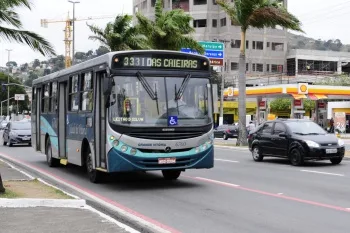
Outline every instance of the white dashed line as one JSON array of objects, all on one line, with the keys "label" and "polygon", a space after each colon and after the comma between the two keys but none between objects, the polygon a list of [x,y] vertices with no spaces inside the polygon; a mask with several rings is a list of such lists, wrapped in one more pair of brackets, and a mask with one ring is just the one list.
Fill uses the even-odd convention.
[{"label": "white dashed line", "polygon": [[283,193],[278,193],[278,195],[283,195]]},{"label": "white dashed line", "polygon": [[239,163],[239,161],[230,160],[220,159],[214,159],[215,161],[219,161],[233,163]]},{"label": "white dashed line", "polygon": [[301,170],[299,171],[304,172],[313,173],[326,175],[341,176],[346,176],[342,174],[330,173],[317,171],[307,170]]},{"label": "white dashed line", "polygon": [[197,179],[213,183],[221,184],[227,186],[235,187],[239,187],[241,185],[238,185],[230,183],[218,181],[216,180],[208,179],[200,177],[194,177]]}]

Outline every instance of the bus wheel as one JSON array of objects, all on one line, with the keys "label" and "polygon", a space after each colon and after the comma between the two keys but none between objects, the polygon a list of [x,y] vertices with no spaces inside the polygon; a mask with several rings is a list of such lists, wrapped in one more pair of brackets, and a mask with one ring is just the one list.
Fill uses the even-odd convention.
[{"label": "bus wheel", "polygon": [[104,175],[100,172],[94,169],[93,170],[93,165],[92,156],[90,150],[90,149],[86,152],[88,153],[86,157],[86,167],[89,178],[92,183],[98,183],[102,181],[102,177]]},{"label": "bus wheel", "polygon": [[51,145],[50,140],[47,140],[46,147],[46,157],[47,163],[49,167],[57,167],[59,164],[59,160],[55,158],[52,157],[52,149]]},{"label": "bus wheel", "polygon": [[179,170],[162,170],[162,173],[165,180],[174,180],[178,179],[179,175],[180,177],[181,171]]}]

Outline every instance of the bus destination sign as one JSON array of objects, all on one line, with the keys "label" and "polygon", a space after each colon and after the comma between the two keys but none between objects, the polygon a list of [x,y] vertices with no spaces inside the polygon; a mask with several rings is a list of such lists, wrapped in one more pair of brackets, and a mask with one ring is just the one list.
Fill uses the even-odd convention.
[{"label": "bus destination sign", "polygon": [[119,56],[114,58],[114,68],[143,68],[147,69],[148,68],[153,69],[151,68],[166,69],[179,69],[200,70],[208,70],[210,65],[210,64],[207,60],[193,57],[185,56],[181,55],[181,56],[177,55],[177,56],[166,54],[168,55],[162,54],[158,54],[149,56],[141,55],[129,55]]}]

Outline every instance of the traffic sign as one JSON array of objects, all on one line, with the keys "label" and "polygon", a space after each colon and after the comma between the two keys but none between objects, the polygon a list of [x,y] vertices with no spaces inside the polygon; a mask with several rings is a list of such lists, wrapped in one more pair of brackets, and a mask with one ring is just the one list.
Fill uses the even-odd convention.
[{"label": "traffic sign", "polygon": [[[224,43],[218,42],[213,42],[199,41],[198,43],[205,49],[205,53],[204,56],[208,57],[210,60],[210,64],[213,66],[224,66]],[[197,51],[189,48],[183,48],[182,47],[181,52],[193,54],[199,54]]]},{"label": "traffic sign", "polygon": [[223,60],[224,59],[210,59],[210,65],[215,66],[223,66],[224,65]]},{"label": "traffic sign", "polygon": [[209,50],[224,51],[224,44],[220,42],[212,42],[200,41],[199,43],[204,49]]},{"label": "traffic sign", "polygon": [[25,95],[23,94],[15,94],[15,100],[18,100],[16,101],[21,100],[19,101],[24,100],[25,100]]}]

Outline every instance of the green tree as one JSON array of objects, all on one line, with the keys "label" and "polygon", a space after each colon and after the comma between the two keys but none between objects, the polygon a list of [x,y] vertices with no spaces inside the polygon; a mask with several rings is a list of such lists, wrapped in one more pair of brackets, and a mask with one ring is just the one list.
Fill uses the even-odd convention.
[{"label": "green tree", "polygon": [[323,85],[340,86],[350,86],[350,77],[346,75],[341,75],[333,77],[328,77],[314,83],[316,85]]},{"label": "green tree", "polygon": [[[288,98],[277,98],[270,102],[270,107],[272,110],[279,111],[285,111],[290,110],[292,101],[292,99]],[[308,99],[303,99],[304,110],[306,111],[310,111],[314,109],[315,109],[315,101]]]},{"label": "green tree", "polygon": [[[51,44],[46,40],[42,37],[35,33],[22,29],[22,24],[19,15],[14,11],[16,7],[25,7],[31,10],[31,3],[27,0],[0,0],[0,37],[10,42],[14,41],[19,43],[26,44],[34,50],[39,52],[44,55],[54,55],[55,53],[53,48]],[[9,28],[1,25],[7,24],[11,27]]]},{"label": "green tree", "polygon": [[96,51],[96,55],[99,56],[100,56],[109,52],[109,49],[108,48],[104,46],[100,46]]},{"label": "green tree", "polygon": [[28,86],[32,86],[32,82],[39,77],[38,76],[35,72],[30,72],[30,73],[27,80],[24,82],[24,85]]},{"label": "green tree", "polygon": [[[15,96],[15,94],[25,94],[25,101],[18,101],[19,111],[21,112],[24,110],[29,110],[28,106],[29,104],[29,100],[24,88],[20,86],[12,85],[11,86],[7,86],[6,88],[10,88],[10,98]],[[8,75],[4,74],[5,73],[0,73],[0,83],[5,84],[7,84],[8,79]],[[2,100],[6,100],[7,98],[7,91],[1,91],[0,94],[0,99]],[[17,102],[13,99],[10,100],[10,105],[16,106],[14,107],[12,111],[15,112],[16,110]],[[9,78],[10,83],[15,83],[21,85],[23,84],[10,76],[10,80]],[[8,107],[6,103],[3,103],[3,110],[2,110],[4,114],[7,112],[7,107]]]},{"label": "green tree", "polygon": [[39,60],[40,59],[35,59],[33,63],[33,67],[35,70],[36,67],[40,67],[40,63],[41,64]]},{"label": "green tree", "polygon": [[233,24],[241,28],[241,43],[239,61],[239,86],[238,84],[239,92],[239,136],[237,141],[237,145],[247,145],[247,133],[245,129],[246,127],[246,59],[245,55],[246,51],[246,33],[249,27],[261,29],[267,27],[274,28],[277,26],[281,26],[285,28],[297,31],[301,31],[301,23],[295,16],[288,12],[286,8],[279,1],[271,0],[236,0],[232,3],[226,0],[217,0],[218,5],[220,5],[230,18]]},{"label": "green tree", "polygon": [[17,67],[17,63],[14,61],[10,61],[6,63],[6,67]]},{"label": "green tree", "polygon": [[90,29],[95,35],[88,38],[92,40],[96,40],[100,42],[110,50],[113,51],[134,50],[141,49],[147,49],[148,47],[146,38],[143,34],[142,36],[135,27],[131,26],[132,20],[132,16],[128,15],[120,15],[115,18],[114,22],[108,23],[104,29],[91,25],[87,24]]},{"label": "green tree", "polygon": [[139,23],[137,26],[138,29],[142,34],[147,36],[149,45],[154,49],[165,50],[171,50],[180,51],[181,48],[190,48],[195,50],[202,54],[204,53],[204,49],[196,40],[192,38],[191,33],[195,32],[194,28],[189,24],[193,19],[190,15],[186,13],[181,9],[175,9],[168,11],[163,11],[163,0],[156,0],[155,7],[155,20],[153,21],[149,19],[140,13],[135,14]]}]

